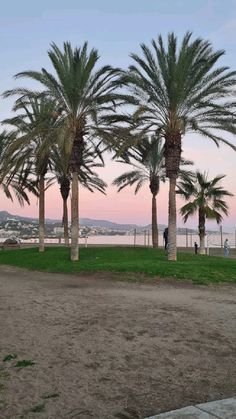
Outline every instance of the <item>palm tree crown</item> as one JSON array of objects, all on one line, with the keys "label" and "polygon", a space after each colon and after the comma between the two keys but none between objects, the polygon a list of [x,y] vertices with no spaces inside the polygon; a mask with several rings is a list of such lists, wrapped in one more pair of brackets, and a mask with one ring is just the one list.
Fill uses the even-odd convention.
[{"label": "palm tree crown", "polygon": [[32,167],[28,164],[19,165],[17,160],[12,158],[13,159],[8,160],[6,154],[6,150],[9,145],[14,141],[16,136],[15,132],[8,132],[5,130],[0,133],[0,186],[7,198],[11,199],[13,202],[13,196],[16,197],[21,206],[23,206],[25,202],[30,206],[30,202],[28,192],[32,192],[36,196],[38,195],[37,186],[34,181]]},{"label": "palm tree crown", "polygon": [[[114,83],[114,79],[119,69],[114,69],[108,65],[104,66],[97,70],[95,69],[99,57],[97,49],[88,50],[87,42],[80,48],[73,48],[69,42],[65,42],[63,46],[63,50],[60,50],[57,45],[53,43],[48,53],[50,59],[54,69],[55,75],[49,72],[44,68],[40,71],[26,71],[16,74],[17,78],[27,77],[40,82],[45,91],[37,94],[52,98],[55,102],[54,107],[54,115],[64,115],[64,130],[67,128],[68,145],[71,149],[71,156],[70,163],[72,171],[79,170],[84,144],[84,140],[90,140],[92,131],[98,130],[98,123],[101,123],[103,115],[114,112],[116,103],[118,96],[114,91],[116,87]],[[37,93],[24,88],[19,88],[4,92],[4,97],[18,95],[20,98],[17,102],[30,95],[34,95]]]},{"label": "palm tree crown", "polygon": [[149,187],[152,194],[156,196],[159,192],[160,180],[165,181],[164,154],[163,142],[153,135],[151,138],[145,137],[139,142],[122,155],[119,161],[133,166],[134,170],[122,174],[113,181],[113,184],[117,186],[119,191],[128,186],[132,186],[136,183],[135,195],[143,185],[144,183],[149,182]]},{"label": "palm tree crown", "polygon": [[143,57],[131,53],[134,64],[130,66],[128,71],[121,77],[121,81],[130,88],[138,104],[137,110],[134,115],[137,124],[140,118],[143,126],[144,122],[148,130],[157,131],[163,138],[168,139],[170,135],[184,135],[188,131],[201,134],[211,139],[218,145],[221,141],[236,149],[236,147],[219,134],[219,130],[236,133],[235,119],[233,113],[236,104],[233,100],[229,100],[230,95],[233,99],[232,86],[236,85],[236,71],[228,71],[228,67],[220,67],[216,69],[214,67],[219,58],[224,54],[223,50],[214,52],[209,41],[205,41],[199,38],[191,42],[191,33],[186,33],[179,49],[177,47],[177,39],[172,32],[168,38],[168,45],[166,49],[163,40],[159,35],[157,42],[152,40],[152,50],[144,44],[141,45]]}]

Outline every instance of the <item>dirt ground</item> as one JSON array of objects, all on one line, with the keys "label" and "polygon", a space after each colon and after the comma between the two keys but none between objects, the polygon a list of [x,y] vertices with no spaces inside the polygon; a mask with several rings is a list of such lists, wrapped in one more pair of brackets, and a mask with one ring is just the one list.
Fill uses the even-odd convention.
[{"label": "dirt ground", "polygon": [[[233,396],[236,392],[236,286],[195,286],[185,283],[177,284],[160,282],[155,284],[133,284],[111,280],[105,275],[64,275],[30,272],[8,267],[1,267],[0,275],[0,417],[6,419],[24,418],[63,419],[113,419],[141,418],[184,406]],[[20,369],[15,367],[17,360],[31,360],[36,364]],[[2,360],[8,354],[17,354],[17,358],[6,363]]]}]

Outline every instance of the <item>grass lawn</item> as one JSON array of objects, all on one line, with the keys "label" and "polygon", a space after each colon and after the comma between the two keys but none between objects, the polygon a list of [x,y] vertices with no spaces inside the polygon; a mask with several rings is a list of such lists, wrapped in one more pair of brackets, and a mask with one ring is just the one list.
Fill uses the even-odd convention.
[{"label": "grass lawn", "polygon": [[[37,248],[33,248],[10,250],[0,250],[0,264],[10,265],[30,269],[51,272],[63,272],[67,273],[78,272],[92,272],[101,271],[131,273],[143,273],[150,276],[189,280],[195,283],[203,284],[223,282],[232,282],[236,283],[236,260],[219,257],[205,256],[183,253],[178,253],[178,262],[168,262],[166,254],[163,250],[148,248],[112,247],[92,247],[80,249],[80,262],[70,262],[70,250],[63,247],[50,247],[46,248],[45,253],[39,253]],[[121,279],[134,280],[138,280],[138,276],[130,275],[122,275]]]}]

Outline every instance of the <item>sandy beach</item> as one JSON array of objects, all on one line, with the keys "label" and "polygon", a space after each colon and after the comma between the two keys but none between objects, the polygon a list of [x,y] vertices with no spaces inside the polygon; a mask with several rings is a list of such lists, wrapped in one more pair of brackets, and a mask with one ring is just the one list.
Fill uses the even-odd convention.
[{"label": "sandy beach", "polygon": [[[208,286],[194,286],[188,283],[158,282],[153,285],[122,282],[113,279],[111,274],[67,275],[30,272],[10,267],[0,267],[0,418],[7,419],[23,418],[88,419],[136,419],[196,403],[234,396],[236,386],[235,336],[236,314],[236,287],[230,285]],[[19,369],[14,365],[21,360],[31,360],[34,365]],[[9,353],[18,356],[7,363],[2,361]]]}]

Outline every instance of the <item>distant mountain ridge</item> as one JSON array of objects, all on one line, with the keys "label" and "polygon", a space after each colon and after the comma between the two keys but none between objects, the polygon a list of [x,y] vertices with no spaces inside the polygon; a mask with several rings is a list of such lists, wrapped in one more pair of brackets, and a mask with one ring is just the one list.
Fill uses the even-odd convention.
[{"label": "distant mountain ridge", "polygon": [[[151,224],[147,225],[129,224],[122,224],[106,220],[99,220],[87,218],[80,218],[79,222],[81,226],[94,227],[94,228],[98,227],[118,231],[128,231],[136,229],[138,233],[147,230],[151,230]],[[34,223],[38,225],[38,220],[37,218],[22,216],[11,214],[6,211],[0,211],[0,222],[5,221],[10,218],[11,219],[15,219],[21,221],[25,221]],[[47,224],[61,224],[61,219],[45,219]],[[161,233],[167,226],[163,224],[158,224],[158,228]],[[177,230],[179,234],[185,234],[186,228],[178,228]],[[195,230],[187,228],[189,232],[195,232]]]},{"label": "distant mountain ridge", "polygon": [[[106,220],[98,220],[87,218],[80,218],[80,225],[82,226],[95,227],[100,227],[117,230],[124,230],[139,229],[150,229],[151,225],[141,226],[143,225],[131,224],[121,224]],[[23,220],[30,222],[38,222],[37,218],[14,215],[6,211],[0,211],[0,222],[5,221],[10,218],[10,219]],[[61,220],[55,219],[46,219],[46,223],[61,223]],[[162,224],[158,226],[160,230],[165,230],[163,229],[167,226]]]},{"label": "distant mountain ridge", "polygon": [[[136,229],[139,233],[145,230],[151,230],[151,224],[147,225],[128,224],[121,224],[114,222],[106,220],[99,220],[87,218],[80,218],[79,223],[80,221],[80,226],[96,227],[100,227],[118,231],[128,231]],[[8,218],[17,220],[22,221],[32,222],[33,223],[38,224],[38,218],[29,217],[10,214],[9,212],[5,211],[0,211],[0,222],[7,221]],[[190,234],[191,233],[198,234],[197,229],[190,228],[185,227],[181,227],[177,228],[177,234],[186,234],[186,228]],[[61,227],[61,219],[46,219],[46,224],[59,224]],[[168,226],[163,224],[158,224],[158,228],[161,233]],[[227,232],[235,233],[235,228],[233,227],[228,227],[226,231]],[[219,231],[211,230],[206,230],[210,233],[219,233]]]},{"label": "distant mountain ridge", "polygon": [[[116,230],[131,230],[136,228],[137,229],[147,229],[151,227],[151,225],[146,225],[146,226],[134,224],[121,224],[105,220],[96,220],[88,218],[81,218],[80,221],[80,225],[84,225],[90,227],[101,227],[108,228]],[[167,226],[161,224],[158,226],[160,230],[165,230],[163,229]]]},{"label": "distant mountain ridge", "polygon": [[[31,222],[38,222],[38,220],[37,218],[22,216],[17,215],[13,214],[8,213],[10,212],[4,211],[0,211],[0,222],[5,221],[7,221],[7,219],[23,220]],[[46,219],[46,223],[52,223],[61,222],[61,220]]]},{"label": "distant mountain ridge", "polygon": [[0,211],[0,222],[5,221],[7,221],[10,217],[10,219],[23,220],[31,221],[35,221],[36,219],[29,217],[24,217],[16,215],[10,214],[9,212],[5,211]]}]

